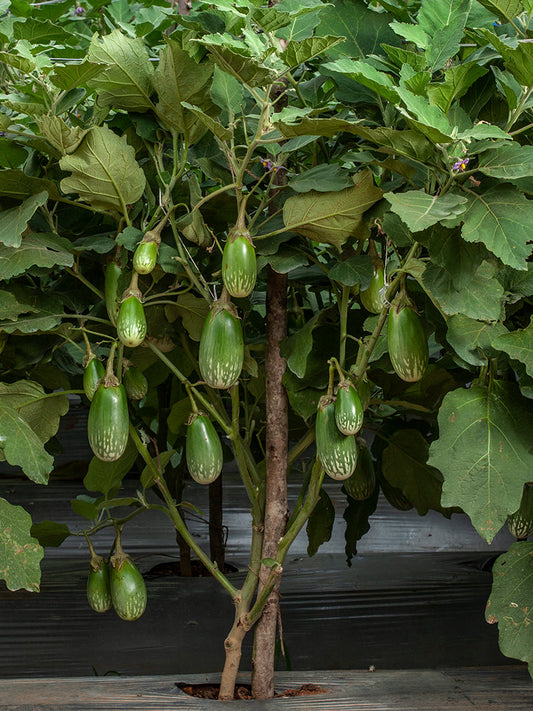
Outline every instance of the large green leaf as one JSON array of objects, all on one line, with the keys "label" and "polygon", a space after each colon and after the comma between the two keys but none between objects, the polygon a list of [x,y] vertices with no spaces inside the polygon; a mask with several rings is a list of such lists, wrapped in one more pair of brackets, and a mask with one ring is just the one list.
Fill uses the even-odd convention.
[{"label": "large green leaf", "polygon": [[440,266],[449,273],[454,288],[459,291],[468,286],[472,279],[472,275],[476,273],[483,261],[491,255],[482,244],[465,242],[456,229],[448,229],[437,223],[432,228],[417,236],[418,241],[427,246],[433,263]]},{"label": "large green leaf", "polygon": [[495,147],[494,149],[485,151],[480,155],[478,169],[481,172],[495,178],[503,178],[509,180],[526,177],[533,176],[533,146],[528,145],[522,146],[514,142]]},{"label": "large green leaf", "polygon": [[0,400],[0,448],[8,463],[14,466],[20,466],[26,475],[33,481],[40,484],[46,484],[48,480],[48,475],[53,469],[53,457],[47,453],[41,440],[26,421],[19,415],[17,410]]},{"label": "large green leaf", "polygon": [[508,43],[503,41],[499,36],[487,29],[481,29],[477,31],[491,44],[499,51],[505,61],[505,66],[518,82],[520,84],[529,88],[533,81],[533,49],[531,45],[527,40],[518,43],[517,47],[513,47]]},{"label": "large green leaf", "polygon": [[354,177],[354,186],[341,191],[321,193],[314,191],[290,197],[284,204],[283,215],[284,222],[288,231],[296,232],[310,239],[336,246],[339,250],[349,237],[355,234],[357,229],[362,225],[362,214],[380,199],[382,191],[374,185],[373,176],[371,170],[363,170]]},{"label": "large green leaf", "polygon": [[420,27],[424,30],[431,39],[427,46],[426,57],[428,65],[434,72],[444,67],[450,58],[454,57],[458,51],[470,9],[472,4],[472,0],[423,0],[417,19]]},{"label": "large green leaf", "polygon": [[73,63],[63,66],[54,65],[54,70],[49,74],[48,78],[55,86],[66,92],[82,86],[86,86],[89,80],[106,71],[106,65],[85,61],[78,63]]},{"label": "large green leaf", "polygon": [[79,146],[87,133],[87,130],[76,127],[71,128],[60,116],[44,116],[37,122],[41,134],[63,155],[74,152]]},{"label": "large green leaf", "polygon": [[487,69],[481,66],[476,62],[469,62],[453,66],[446,70],[444,74],[444,81],[436,83],[432,83],[428,85],[427,90],[430,102],[436,105],[446,113],[449,111],[454,101],[464,95],[473,83],[487,72]]},{"label": "large green leaf", "polygon": [[495,266],[487,262],[483,262],[471,276],[470,280],[460,289],[455,288],[453,277],[448,271],[432,264],[427,267],[422,275],[421,282],[425,290],[445,315],[463,314],[473,319],[492,321],[498,320],[501,315],[503,295],[503,288],[495,276]]},{"label": "large green leaf", "polygon": [[351,560],[357,553],[357,543],[370,529],[370,517],[376,510],[378,501],[380,488],[376,486],[372,495],[367,499],[360,501],[356,501],[347,495],[348,502],[343,514],[343,517],[346,523],[345,534],[345,547],[346,561],[348,566],[352,565]]},{"label": "large green leaf", "polygon": [[490,388],[474,384],[470,389],[458,389],[446,395],[439,411],[439,439],[431,443],[429,464],[438,468],[443,473],[444,481],[441,502],[443,506],[459,506],[468,514],[479,533],[489,542],[506,522],[507,516],[517,510],[522,496],[523,484],[531,479],[533,456],[531,449],[531,433],[533,426],[533,417],[525,405],[516,386],[509,383],[494,381]]},{"label": "large green leaf", "polygon": [[306,529],[308,540],[307,554],[311,557],[315,555],[321,545],[330,540],[335,518],[335,510],[330,498],[325,490],[321,488],[318,501],[316,505],[308,519]]},{"label": "large green leaf", "polygon": [[45,191],[47,191],[51,199],[56,199],[60,197],[59,191],[56,185],[53,181],[47,179],[34,177],[26,175],[22,170],[16,169],[8,169],[0,171],[0,196],[9,197],[18,200],[22,200],[31,195]]},{"label": "large green leaf", "polygon": [[61,416],[66,414],[69,408],[69,401],[66,395],[59,394],[45,397],[44,389],[39,383],[29,380],[21,380],[10,384],[0,383],[0,396],[2,403],[16,411],[18,415],[22,417],[37,435],[42,442],[46,442],[57,433]]},{"label": "large green leaf", "polygon": [[492,344],[492,340],[503,333],[507,333],[507,329],[500,322],[490,323],[469,318],[463,314],[457,314],[450,317],[447,321],[447,328],[446,339],[458,356],[471,365],[476,366],[486,365],[489,357],[495,353]]},{"label": "large green leaf", "polygon": [[167,317],[172,318],[172,315],[181,317],[183,325],[191,339],[199,342],[205,320],[209,312],[209,305],[204,298],[197,297],[190,293],[186,293],[177,297],[176,306],[170,306],[171,312],[167,309]]},{"label": "large green leaf", "polygon": [[471,194],[463,219],[462,238],[469,242],[481,242],[506,264],[516,269],[527,269],[527,259],[531,253],[531,237],[530,226],[533,222],[533,203],[529,200],[515,187],[505,184],[492,188],[481,194]]},{"label": "large green leaf", "polygon": [[335,164],[330,165],[326,164],[320,164],[320,165],[300,173],[289,180],[288,184],[291,189],[297,192],[307,192],[311,190],[322,192],[341,190],[348,187],[352,184],[349,174],[341,169],[339,165]]},{"label": "large green leaf", "polygon": [[206,129],[198,117],[186,109],[182,102],[187,102],[203,111],[211,112],[210,84],[213,71],[213,63],[206,61],[198,63],[175,41],[167,40],[167,45],[161,53],[159,64],[154,75],[154,83],[158,96],[158,102],[156,106],[156,112],[161,121],[176,132],[186,134],[190,142],[196,142],[202,136]]},{"label": "large green leaf", "polygon": [[351,286],[359,285],[360,289],[366,289],[370,284],[373,274],[373,268],[371,260],[368,255],[354,255],[343,261],[336,262],[330,269],[328,273],[329,278],[346,286]]},{"label": "large green leaf", "polygon": [[13,505],[0,497],[0,579],[5,580],[8,590],[15,590],[23,589],[33,592],[39,592],[41,574],[40,569],[40,562],[45,552],[36,539],[31,537],[30,530],[32,523],[31,516],[20,506]]},{"label": "large green leaf", "polygon": [[440,504],[442,485],[442,477],[439,471],[426,463],[428,455],[429,446],[426,440],[418,430],[413,429],[397,430],[390,438],[389,442],[382,455],[382,471],[388,482],[401,490],[407,498],[416,508],[419,515],[425,515],[430,509],[438,511],[448,516],[451,514],[443,509]]},{"label": "large green leaf", "polygon": [[492,338],[492,343],[493,347],[508,354],[510,358],[518,360],[524,364],[526,371],[529,376],[533,377],[533,316],[528,327],[510,332],[506,331],[497,335]]},{"label": "large green leaf", "polygon": [[287,359],[287,366],[297,377],[303,378],[305,374],[307,366],[307,359],[313,348],[313,330],[318,324],[319,314],[317,314],[308,320],[300,330],[281,343],[280,349],[280,353],[282,357]]},{"label": "large green leaf", "polygon": [[531,676],[533,677],[533,607],[531,603],[533,599],[533,542],[524,541],[513,544],[506,553],[499,556],[493,565],[493,586],[486,608],[486,620],[491,624],[498,623],[500,649],[506,656],[527,662]]},{"label": "large green leaf", "polygon": [[243,103],[244,91],[244,86],[235,77],[221,69],[219,66],[215,66],[211,88],[211,99],[215,104],[229,113],[236,114],[240,111]]},{"label": "large green leaf", "polygon": [[150,99],[152,91],[152,76],[153,72],[148,53],[142,39],[133,39],[123,34],[117,29],[102,37],[94,36],[89,47],[87,58],[92,64],[105,64],[105,71],[94,76],[86,83],[97,90],[99,104],[108,106],[129,111],[142,112],[154,107]]},{"label": "large green leaf", "polygon": [[31,233],[22,239],[22,243],[18,248],[5,246],[0,244],[0,279],[6,279],[23,273],[32,266],[47,267],[52,268],[56,266],[72,266],[74,260],[72,254],[65,249],[63,241],[55,235]]},{"label": "large green leaf", "polygon": [[90,462],[88,472],[83,481],[85,488],[89,491],[97,491],[107,495],[111,491],[120,487],[122,480],[130,470],[135,462],[138,454],[137,450],[133,442],[130,437],[125,451],[118,460],[111,462],[105,462],[94,456]]},{"label": "large green leaf", "polygon": [[326,63],[322,65],[322,69],[339,73],[352,79],[365,86],[392,103],[397,103],[399,99],[396,86],[387,73],[378,70],[372,65],[364,61],[360,60],[355,61],[349,58],[342,58],[335,61]]},{"label": "large green leaf", "polygon": [[409,228],[413,232],[424,230],[442,220],[451,219],[463,213],[466,207],[467,199],[460,195],[449,193],[441,197],[430,195],[422,190],[412,191],[397,193],[385,193],[383,197],[391,204],[392,211],[396,213]]},{"label": "large green leaf", "polygon": [[332,48],[344,40],[338,37],[324,36],[319,37],[313,37],[299,41],[289,41],[280,56],[287,66],[293,68],[318,56],[325,52],[329,53]]},{"label": "large green leaf", "polygon": [[253,87],[258,87],[267,85],[273,82],[275,77],[271,69],[265,66],[251,57],[241,54],[218,42],[213,40],[213,36],[207,36],[198,41],[206,46],[214,62],[222,69],[246,85]]},{"label": "large green leaf", "polygon": [[478,0],[479,3],[502,19],[507,21],[512,20],[518,16],[524,10],[522,0]]},{"label": "large green leaf", "polygon": [[62,170],[71,172],[71,176],[63,179],[60,186],[64,193],[78,193],[81,199],[97,210],[114,210],[125,213],[128,205],[134,204],[143,194],[146,181],[144,173],[135,160],[135,149],[127,143],[126,136],[120,137],[105,125],[90,130],[80,146],[75,152],[62,158],[59,163]]},{"label": "large green leaf", "polygon": [[[64,307],[62,301],[54,295],[50,295],[39,293],[26,297],[23,292],[21,295],[16,297],[21,299],[15,309],[21,309],[20,314],[13,320],[12,312],[4,321],[0,321],[0,330],[6,333],[27,334],[39,331],[43,332],[47,331],[51,331],[61,323],[64,312]],[[24,302],[23,299],[29,298],[29,302]]]},{"label": "large green leaf", "polygon": [[48,192],[41,192],[27,198],[24,202],[16,207],[6,210],[0,213],[0,242],[9,247],[20,247],[22,240],[22,233],[26,230],[28,222],[38,208],[47,202],[48,196]]},{"label": "large green leaf", "polygon": [[330,118],[318,119],[305,117],[297,124],[279,122],[275,124],[286,139],[301,136],[334,136],[343,131],[357,135],[379,146],[382,151],[395,155],[402,155],[423,162],[430,160],[434,154],[434,148],[430,142],[418,132],[410,130],[398,130],[387,127],[370,128],[360,124],[337,118]]},{"label": "large green leaf", "polygon": [[391,45],[399,44],[398,39],[388,25],[392,18],[386,13],[369,12],[367,7],[363,0],[337,0],[325,6],[320,13],[320,22],[316,30],[316,35],[324,37],[328,35],[347,38],[343,43],[328,51],[328,55],[333,58],[346,56],[351,57],[364,57],[371,53],[379,54],[382,42]]}]

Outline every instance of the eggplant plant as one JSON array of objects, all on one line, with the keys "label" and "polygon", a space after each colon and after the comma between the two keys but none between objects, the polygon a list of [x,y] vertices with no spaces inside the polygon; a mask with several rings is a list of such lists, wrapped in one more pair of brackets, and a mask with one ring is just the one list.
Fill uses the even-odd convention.
[{"label": "eggplant plant", "polygon": [[[274,651],[281,577],[290,545],[306,524],[312,553],[328,538],[334,515],[322,485],[324,474],[339,480],[338,497],[347,504],[346,556],[349,563],[371,522],[379,491],[396,507],[464,514],[489,544],[510,518],[514,530],[531,531],[531,507],[523,503],[533,476],[533,358],[531,227],[533,220],[533,5],[525,0],[386,0],[193,2],[190,14],[146,0],[130,3],[81,2],[74,11],[61,3],[1,6],[0,204],[0,456],[41,486],[55,469],[51,443],[75,393],[90,405],[89,438],[94,454],[83,481],[82,530],[70,531],[62,523],[32,523],[29,513],[1,498],[0,574],[9,589],[38,590],[44,547],[72,535],[87,537],[91,558],[89,601],[97,610],[113,606],[124,619],[137,619],[147,602],[141,574],[121,548],[120,533],[133,517],[155,508],[171,518],[177,533],[228,594],[236,615],[226,640],[220,699],[232,699],[243,638],[254,629],[253,694],[258,699],[273,696]],[[236,461],[253,518],[248,572],[239,590],[192,536],[170,483],[172,469],[186,465],[196,487],[221,475],[225,443]],[[533,542],[520,539],[497,561],[486,620],[498,623],[502,651],[533,665]],[[96,554],[99,532],[109,526],[117,530],[115,549],[104,560]],[[128,471],[141,471],[138,496],[125,499],[120,486]],[[287,506],[288,471],[302,484],[295,509]],[[154,418],[161,386],[168,394],[166,417]],[[316,441],[316,453],[301,473],[295,465]]]}]

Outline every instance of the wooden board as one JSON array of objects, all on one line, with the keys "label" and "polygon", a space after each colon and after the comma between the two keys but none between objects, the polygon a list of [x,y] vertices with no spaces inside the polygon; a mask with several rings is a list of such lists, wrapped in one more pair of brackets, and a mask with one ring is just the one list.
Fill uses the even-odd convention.
[{"label": "wooden board", "polygon": [[[308,672],[277,674],[276,689],[293,688],[305,683],[319,683],[328,688],[328,693],[322,695],[275,699],[263,701],[217,702],[188,697],[176,687],[176,682],[207,683],[219,680],[212,675],[117,678],[105,677],[0,681],[0,708],[4,711],[74,711],[173,711],[248,709],[254,711],[417,711],[530,711],[533,707],[533,686],[525,668],[508,668],[478,670],[468,669],[432,670]],[[240,681],[249,681],[243,675]]]}]

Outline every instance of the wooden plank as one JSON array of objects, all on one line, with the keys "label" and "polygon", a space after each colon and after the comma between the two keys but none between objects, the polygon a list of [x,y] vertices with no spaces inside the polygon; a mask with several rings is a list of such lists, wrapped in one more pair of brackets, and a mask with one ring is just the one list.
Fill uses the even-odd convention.
[{"label": "wooden plank", "polygon": [[[431,711],[530,711],[533,706],[533,687],[525,667],[478,669],[375,671],[338,671],[279,673],[276,678],[276,689],[293,688],[309,682],[320,683],[329,689],[327,694],[248,702],[215,702],[188,697],[175,686],[177,681],[192,683],[213,683],[219,679],[214,675],[205,675],[122,678],[108,677],[0,681],[0,708],[4,711],[105,711],[139,711],[147,709],[155,711],[204,711],[211,709],[222,711],[249,708],[257,711]],[[250,681],[246,676],[240,675],[240,682]]]}]

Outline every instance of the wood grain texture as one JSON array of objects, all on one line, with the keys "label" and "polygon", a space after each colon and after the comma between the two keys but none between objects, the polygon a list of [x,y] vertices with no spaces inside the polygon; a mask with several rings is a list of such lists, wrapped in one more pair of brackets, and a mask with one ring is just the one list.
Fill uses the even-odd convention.
[{"label": "wood grain texture", "polygon": [[[533,686],[525,668],[504,668],[472,669],[375,671],[356,671],[280,673],[276,675],[276,691],[297,687],[305,683],[319,683],[328,688],[328,692],[323,695],[240,702],[213,702],[188,697],[176,687],[176,683],[217,683],[216,675],[202,675],[123,678],[109,677],[0,681],[0,709],[8,711],[139,711],[149,709],[156,711],[169,711],[249,709],[254,711],[436,711],[531,711],[533,704]],[[249,682],[247,675],[239,675],[239,681]]]}]

